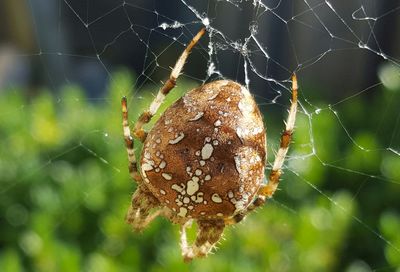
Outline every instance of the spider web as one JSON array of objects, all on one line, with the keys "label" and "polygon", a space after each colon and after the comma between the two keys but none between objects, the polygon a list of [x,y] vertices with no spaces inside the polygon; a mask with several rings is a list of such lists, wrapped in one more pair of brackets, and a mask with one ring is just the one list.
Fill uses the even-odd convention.
[{"label": "spider web", "polygon": [[[346,227],[342,232],[345,242],[335,248],[340,257],[335,264],[342,269],[391,270],[400,265],[400,243],[397,233],[384,223],[389,221],[398,226],[399,205],[395,197],[400,191],[400,114],[397,103],[400,87],[400,53],[398,49],[399,35],[400,5],[395,1],[359,0],[345,1],[228,1],[224,0],[204,1],[174,0],[167,3],[160,1],[88,1],[60,0],[46,6],[44,1],[27,1],[27,8],[31,13],[30,32],[35,44],[4,53],[17,68],[34,64],[36,69],[25,78],[34,78],[34,86],[49,86],[55,97],[55,115],[63,109],[74,108],[69,120],[57,119],[59,133],[68,135],[69,130],[79,134],[71,136],[74,140],[54,152],[45,145],[46,137],[55,131],[42,130],[49,105],[39,100],[21,101],[18,108],[0,110],[1,119],[23,119],[33,109],[44,112],[45,118],[37,117],[37,132],[29,131],[28,140],[38,143],[43,155],[37,163],[26,163],[26,170],[14,175],[17,182],[6,182],[1,186],[0,195],[5,198],[11,192],[49,173],[62,182],[70,182],[71,171],[89,171],[91,166],[79,167],[81,153],[101,164],[107,175],[102,179],[94,169],[93,178],[101,182],[90,181],[79,188],[84,194],[84,204],[73,200],[48,232],[56,231],[85,204],[91,208],[90,202],[108,193],[99,189],[117,180],[116,191],[129,188],[124,146],[121,137],[119,103],[121,96],[128,95],[130,108],[134,107],[130,119],[135,120],[169,74],[179,54],[201,27],[207,27],[207,34],[194,49],[178,81],[180,86],[172,92],[169,103],[181,95],[188,88],[222,78],[232,79],[246,85],[254,95],[264,115],[268,130],[268,162],[272,163],[279,144],[279,137],[290,102],[290,75],[296,71],[300,82],[299,107],[295,135],[285,166],[279,191],[268,209],[297,218],[299,222],[309,221],[317,239],[326,234],[327,229],[335,230],[335,220],[342,218]],[[27,205],[8,201],[5,221],[17,224],[12,212],[28,213]],[[1,87],[17,94],[19,86],[32,86],[20,80],[4,80],[0,77]],[[87,117],[92,108],[107,105],[115,110],[115,115],[103,114]],[[247,220],[256,225],[259,219],[268,235],[268,213],[264,211]],[[20,246],[29,256],[31,239],[41,239],[29,232],[20,241]],[[46,192],[37,193],[53,199],[63,198],[59,190],[45,186]],[[361,247],[358,243],[365,243],[366,249],[347,259],[346,254]],[[75,92],[69,86],[77,84],[85,89],[86,95]],[[3,163],[2,169],[8,173],[12,170],[11,164]],[[118,255],[128,246],[114,245]],[[231,232],[244,230],[249,222],[245,222]],[[90,124],[80,123],[80,115],[85,115]],[[66,167],[66,161],[77,163],[76,167]],[[119,212],[110,212],[122,223]],[[121,67],[128,67],[129,72],[119,72]],[[8,156],[4,146],[1,156]],[[351,236],[358,231],[364,236]],[[281,270],[294,270],[289,265]],[[286,255],[294,263],[294,255]],[[99,120],[109,123],[105,127]],[[119,154],[116,159],[109,154]],[[27,142],[19,144],[27,148]]]}]

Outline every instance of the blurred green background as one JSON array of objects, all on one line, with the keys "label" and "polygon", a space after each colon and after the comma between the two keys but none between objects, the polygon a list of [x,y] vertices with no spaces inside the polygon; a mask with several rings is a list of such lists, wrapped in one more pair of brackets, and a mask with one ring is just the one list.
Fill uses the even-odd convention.
[{"label": "blurred green background", "polygon": [[[331,109],[320,103],[320,110],[313,112],[309,104],[299,111],[295,136],[279,190],[267,205],[236,226],[227,228],[224,237],[215,253],[204,259],[185,264],[180,255],[178,227],[159,217],[141,234],[133,233],[123,219],[136,185],[130,179],[127,167],[127,157],[122,136],[120,104],[121,93],[131,89],[135,80],[126,69],[113,74],[105,98],[94,102],[86,98],[79,87],[67,84],[57,99],[44,89],[36,97],[28,99],[19,88],[4,90],[0,100],[0,221],[0,271],[352,271],[400,271],[400,184],[400,156],[379,147],[386,146],[393,136],[393,127],[386,125],[378,132],[375,127],[383,120],[382,114],[370,115],[370,109],[386,109],[383,122],[394,125],[399,115],[398,106],[392,101],[400,101],[400,90],[388,91],[383,85],[377,86],[372,99],[365,101],[362,95]],[[268,128],[269,161],[273,161],[273,152],[277,150],[279,136],[290,100],[287,95],[287,106],[261,105]],[[149,86],[137,96],[129,98],[130,120],[136,120],[137,116],[152,99],[157,86]],[[161,110],[197,83],[181,80]],[[310,96],[321,91],[303,83],[301,90]],[[343,127],[352,128],[353,143]],[[311,151],[312,147],[316,148],[314,156],[299,156]],[[340,123],[335,114],[337,109],[340,114]],[[356,169],[360,174],[342,169]],[[303,110],[310,110],[306,116]]]}]

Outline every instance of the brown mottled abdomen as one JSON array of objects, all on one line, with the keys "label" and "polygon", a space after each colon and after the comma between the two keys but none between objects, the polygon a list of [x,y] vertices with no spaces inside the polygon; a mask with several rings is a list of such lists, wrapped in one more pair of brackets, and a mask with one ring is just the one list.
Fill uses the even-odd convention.
[{"label": "brown mottled abdomen", "polygon": [[247,207],[253,198],[264,177],[264,172],[266,153],[266,139],[264,127],[260,112],[253,98],[246,88],[232,81],[220,80],[204,85],[189,92],[165,111],[149,133],[144,144],[141,160],[141,170],[145,183],[153,194],[164,204],[182,217],[203,218],[228,217]]}]

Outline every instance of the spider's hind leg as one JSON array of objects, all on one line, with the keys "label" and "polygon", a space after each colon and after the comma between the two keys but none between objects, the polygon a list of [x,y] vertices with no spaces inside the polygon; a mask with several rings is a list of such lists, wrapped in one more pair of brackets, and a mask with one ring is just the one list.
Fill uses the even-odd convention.
[{"label": "spider's hind leg", "polygon": [[126,216],[126,222],[131,225],[135,231],[141,231],[154,219],[161,213],[162,209],[157,209],[156,211],[152,212],[153,209],[159,208],[160,204],[158,200],[148,190],[142,186],[139,186],[133,195],[131,205]]},{"label": "spider's hind leg", "polygon": [[225,225],[231,225],[236,224],[242,221],[247,215],[258,207],[262,206],[266,202],[266,198],[263,196],[259,196],[254,199],[254,200],[246,209],[238,213],[231,217],[224,219]]},{"label": "spider's hind leg", "polygon": [[181,248],[183,257],[185,262],[189,262],[195,258],[204,257],[214,248],[216,243],[220,240],[225,226],[223,219],[211,219],[209,220],[198,220],[197,223],[198,227],[198,231],[195,242],[191,245],[188,245],[187,241],[186,230],[191,224],[193,220],[189,220],[186,224],[182,225],[181,230]]}]

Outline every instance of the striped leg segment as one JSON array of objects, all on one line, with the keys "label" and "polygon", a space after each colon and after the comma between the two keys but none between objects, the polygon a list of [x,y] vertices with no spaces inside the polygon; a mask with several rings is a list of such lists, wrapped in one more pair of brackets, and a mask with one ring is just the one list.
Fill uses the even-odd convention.
[{"label": "striped leg segment", "polygon": [[281,169],[283,165],[291,141],[294,128],[297,110],[297,102],[298,86],[296,74],[292,74],[292,101],[288,117],[286,123],[285,131],[281,135],[280,147],[276,155],[274,163],[271,171],[269,177],[267,185],[261,187],[258,193],[260,196],[264,196],[268,198],[272,197],[278,186],[280,177],[282,172]]},{"label": "striped leg segment", "polygon": [[164,100],[166,95],[175,87],[177,78],[178,78],[182,70],[188,56],[192,49],[197,43],[204,34],[206,30],[203,27],[196,35],[185,49],[179,58],[174,67],[168,79],[165,83],[160,89],[156,97],[152,102],[148,110],[144,111],[139,118],[135,125],[133,133],[136,138],[140,139],[143,143],[147,135],[147,133],[143,129],[143,125],[149,122],[155,114]]},{"label": "striped leg segment", "polygon": [[126,222],[132,226],[135,231],[140,231],[144,229],[148,224],[161,214],[162,210],[159,209],[153,212],[152,213],[152,209],[159,208],[159,201],[144,187],[139,185],[139,186],[135,192],[132,197],[132,202],[130,207],[126,216]]},{"label": "striped leg segment", "polygon": [[196,239],[193,245],[188,245],[186,234],[186,230],[191,224],[191,220],[189,221],[181,227],[181,245],[182,253],[185,262],[190,262],[192,259],[207,256],[215,246],[215,245],[220,239],[222,235],[225,225],[224,220],[214,219],[208,220],[197,220],[198,227],[198,231]]},{"label": "striped leg segment", "polygon": [[121,101],[122,111],[122,121],[124,137],[126,147],[128,155],[129,166],[129,172],[131,176],[135,181],[140,182],[142,181],[142,178],[138,171],[136,157],[135,159],[134,141],[131,135],[130,130],[128,118],[127,100],[124,96]]}]

